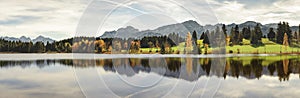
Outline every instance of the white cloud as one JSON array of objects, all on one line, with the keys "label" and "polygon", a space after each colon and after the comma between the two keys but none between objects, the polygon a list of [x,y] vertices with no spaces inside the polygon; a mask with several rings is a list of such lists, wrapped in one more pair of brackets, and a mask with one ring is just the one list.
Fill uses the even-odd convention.
[{"label": "white cloud", "polygon": [[[300,22],[297,18],[300,18],[296,13],[300,13],[300,7],[298,6],[300,3],[299,1],[291,0],[285,0],[265,2],[262,6],[261,4],[258,6],[249,4],[258,4],[253,2],[260,2],[258,1],[248,1],[251,3],[243,3],[236,1],[232,0],[224,1],[212,0],[208,0],[208,1],[212,7],[212,8],[216,14],[220,22],[228,24],[231,23],[241,23],[247,21],[255,21],[260,22],[264,24],[271,23],[276,23],[280,21],[286,21],[290,23],[292,25],[298,25]],[[249,6],[254,6],[250,8],[249,7]]]},{"label": "white cloud", "polygon": [[[209,7],[205,1],[198,2],[191,0],[192,2],[187,1],[173,0],[156,1],[150,0],[140,0],[142,1],[123,2],[119,2],[119,5],[123,4],[126,6],[122,6],[117,9],[104,21],[108,22],[103,24],[104,27],[100,30],[98,35],[100,35],[104,32],[109,30],[108,28],[115,28],[110,30],[116,30],[116,29],[121,27],[125,27],[129,25],[136,27],[141,30],[152,29],[154,29],[160,26],[177,23],[182,22],[189,20],[195,20],[199,22],[200,23],[206,23],[204,24],[213,23],[217,23],[215,18],[211,10],[209,10]],[[144,18],[148,16],[148,19]],[[205,6],[202,5],[207,5]],[[136,9],[134,10],[131,9]]]},{"label": "white cloud", "polygon": [[[40,35],[49,36],[55,35],[53,33],[63,33],[65,34],[60,34],[61,36],[56,36],[55,39],[60,39],[68,37],[71,37],[73,32],[75,32],[75,28],[82,12],[87,4],[81,1],[66,0],[62,1],[51,0],[42,0],[44,1],[36,0],[11,0],[7,1],[1,1],[0,5],[2,9],[1,8],[0,15],[0,32],[1,36],[12,36],[19,37],[25,35],[31,37],[36,37]],[[54,32],[50,34],[49,32]]]},{"label": "white cloud", "polygon": [[[282,21],[287,21],[292,25],[298,25],[300,16],[300,6],[299,8],[300,1],[290,0],[273,0],[255,1],[233,0],[184,0],[186,1],[178,0],[129,0],[125,1],[121,0],[92,0],[88,1],[82,0],[22,0],[11,0],[7,1],[0,1],[1,10],[0,13],[0,36],[11,36],[18,37],[23,36],[36,37],[40,35],[51,37],[55,39],[61,39],[74,36],[75,35],[86,35],[99,36],[106,31],[116,30],[117,29],[129,25],[133,25],[133,26],[143,30],[148,29],[153,29],[163,25],[176,23],[190,20],[194,20],[203,25],[207,24],[226,23],[226,24],[233,23],[241,23],[247,21],[257,21],[264,24]],[[147,19],[141,17],[146,15],[147,16],[154,16]],[[85,8],[91,8],[88,10]],[[116,9],[113,12],[112,9]]]}]

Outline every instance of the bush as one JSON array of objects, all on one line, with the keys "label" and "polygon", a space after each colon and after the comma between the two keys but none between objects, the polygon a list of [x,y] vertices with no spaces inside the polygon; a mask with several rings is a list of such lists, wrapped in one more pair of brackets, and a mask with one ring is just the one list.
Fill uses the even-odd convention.
[{"label": "bush", "polygon": [[233,53],[233,51],[231,50],[229,50],[229,53]]}]

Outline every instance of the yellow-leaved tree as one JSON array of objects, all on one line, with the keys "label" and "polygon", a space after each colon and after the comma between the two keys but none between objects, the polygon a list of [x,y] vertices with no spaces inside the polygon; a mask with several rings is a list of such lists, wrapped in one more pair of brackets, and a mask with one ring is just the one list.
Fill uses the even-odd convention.
[{"label": "yellow-leaved tree", "polygon": [[191,53],[193,44],[192,43],[192,37],[190,32],[187,33],[187,34],[185,46],[185,52],[187,53]]}]

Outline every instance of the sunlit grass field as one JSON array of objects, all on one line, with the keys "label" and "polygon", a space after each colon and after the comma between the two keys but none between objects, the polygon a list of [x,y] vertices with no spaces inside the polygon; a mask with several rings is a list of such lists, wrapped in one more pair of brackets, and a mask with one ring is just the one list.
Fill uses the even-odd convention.
[{"label": "sunlit grass field", "polygon": [[[300,48],[298,47],[293,47],[281,45],[269,40],[270,39],[264,38],[263,37],[262,42],[265,45],[255,47],[250,45],[250,40],[243,39],[242,45],[226,46],[226,53],[230,53],[237,54],[239,49],[239,53],[242,54],[271,54],[290,53],[298,53],[300,52]],[[173,54],[179,54],[177,53],[184,54],[185,44],[183,41],[183,43],[179,43],[179,45],[169,48],[172,50],[168,50]],[[141,52],[140,53],[148,54],[156,53],[160,53],[160,48],[140,48]],[[199,44],[202,51],[203,54],[205,50],[205,49],[203,46],[203,40],[198,40],[197,43]],[[207,51],[208,53],[212,53],[213,48],[208,48]],[[150,52],[151,49],[151,53]]]}]

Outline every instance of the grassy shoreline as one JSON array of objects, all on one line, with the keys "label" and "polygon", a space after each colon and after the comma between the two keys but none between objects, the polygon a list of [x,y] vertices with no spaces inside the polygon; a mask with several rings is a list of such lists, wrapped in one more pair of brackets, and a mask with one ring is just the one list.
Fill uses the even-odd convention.
[{"label": "grassy shoreline", "polygon": [[[219,52],[222,51],[223,55],[225,51],[226,54],[276,54],[280,55],[291,54],[300,54],[300,47],[298,44],[294,43],[293,44],[294,47],[287,46],[281,45],[267,39],[268,38],[263,38],[262,41],[263,44],[264,45],[255,47],[251,45],[249,40],[243,39],[241,45],[227,46],[223,46],[225,47],[223,48],[227,50],[218,50],[218,48],[207,48],[207,54],[220,54]],[[129,50],[122,50],[119,52],[112,52],[114,53],[109,52],[99,53],[94,53],[97,54],[160,54],[160,48],[140,48],[137,53],[130,53]],[[180,42],[177,46],[171,47],[170,47],[164,51],[168,52],[165,54],[186,54],[185,51],[185,44],[183,41],[181,44]],[[0,54],[60,54],[60,52],[56,52],[50,51],[51,52],[35,53],[28,53],[8,52],[0,52]],[[204,55],[205,50],[206,50],[203,46],[203,40],[198,40],[197,43],[200,46],[197,48],[201,48],[202,53],[198,55]]]}]

